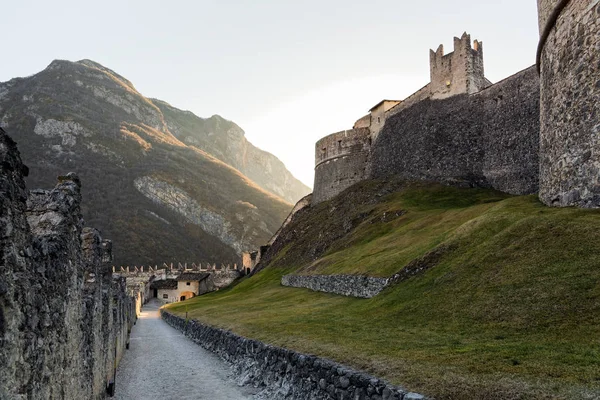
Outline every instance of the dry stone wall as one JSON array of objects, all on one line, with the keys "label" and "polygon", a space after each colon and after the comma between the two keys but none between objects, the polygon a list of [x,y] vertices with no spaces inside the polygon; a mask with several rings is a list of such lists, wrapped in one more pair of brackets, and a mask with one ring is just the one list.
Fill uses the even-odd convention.
[{"label": "dry stone wall", "polygon": [[228,331],[208,326],[193,320],[186,320],[163,310],[162,317],[166,322],[206,349],[217,354],[233,367],[240,385],[252,385],[262,389],[260,394],[263,398],[274,399],[295,399],[299,400],[312,399],[410,400],[426,399],[422,395],[411,393],[400,387],[394,386],[384,381],[328,360],[313,356],[301,354],[287,349],[271,346],[258,341],[245,338]]},{"label": "dry stone wall", "polygon": [[135,317],[123,278],[113,279],[112,274],[102,260],[107,258],[108,243],[102,240],[97,231],[83,228],[81,213],[81,185],[76,175],[72,174],[62,177],[56,187],[51,191],[37,190],[27,193],[23,178],[28,172],[21,159],[15,143],[0,128],[0,399],[96,399],[103,398],[114,374],[114,367],[126,345],[129,327]]},{"label": "dry stone wall", "polygon": [[[544,33],[547,25],[550,33],[542,44],[539,62],[541,77],[541,131],[540,154],[540,198],[545,204],[555,206],[600,207],[600,2],[596,0],[573,0],[566,2],[554,0],[537,0],[540,13],[540,31]],[[556,10],[558,17],[555,23],[549,18],[557,6],[565,6]]]},{"label": "dry stone wall", "polygon": [[378,178],[395,175],[411,180],[427,180],[445,183],[494,188],[512,194],[536,194],[538,187],[539,121],[539,81],[534,66],[474,95],[461,95],[441,100],[426,99],[391,116],[373,146],[370,164],[371,176]]},{"label": "dry stone wall", "polygon": [[361,298],[372,298],[381,292],[388,285],[388,279],[356,275],[284,275],[281,280],[281,284],[284,286],[300,288],[305,288],[317,291]]}]

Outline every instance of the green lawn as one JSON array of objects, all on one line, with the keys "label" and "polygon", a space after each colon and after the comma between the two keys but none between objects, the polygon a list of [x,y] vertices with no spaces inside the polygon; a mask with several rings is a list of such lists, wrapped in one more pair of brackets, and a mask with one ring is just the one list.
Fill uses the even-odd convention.
[{"label": "green lawn", "polygon": [[[181,314],[187,310],[192,318],[273,344],[326,357],[386,378],[392,382],[441,399],[463,399],[600,398],[600,211],[545,208],[533,196],[509,197],[481,189],[457,189],[419,185],[385,196],[375,204],[356,206],[354,212],[367,216],[348,235],[334,242],[319,261],[286,266],[287,254],[299,251],[293,242],[262,272],[232,288],[173,305],[168,309]],[[367,273],[374,276],[388,276],[441,243],[449,248],[439,263],[424,273],[388,289],[373,299],[364,300],[283,287],[279,283],[282,275],[293,272],[312,273]],[[323,214],[331,204],[324,204],[310,211],[300,223],[306,224],[314,215],[323,221]],[[400,210],[407,212],[390,222],[382,214]],[[288,229],[300,229],[292,223]]]}]

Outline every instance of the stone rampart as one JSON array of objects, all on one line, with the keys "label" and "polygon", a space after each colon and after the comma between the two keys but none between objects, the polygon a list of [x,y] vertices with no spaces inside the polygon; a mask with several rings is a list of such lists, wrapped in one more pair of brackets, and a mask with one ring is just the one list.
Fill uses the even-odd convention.
[{"label": "stone rampart", "polygon": [[314,356],[301,354],[287,349],[271,346],[255,340],[245,338],[228,331],[212,327],[193,320],[187,320],[174,315],[163,309],[160,313],[166,322],[206,349],[218,355],[232,366],[238,379],[239,385],[252,385],[262,389],[262,398],[276,399],[366,399],[411,400],[424,399],[422,395],[415,394],[376,378],[328,360]]},{"label": "stone rampart", "polygon": [[379,278],[357,275],[284,275],[280,281],[283,286],[312,289],[311,290],[360,298],[372,298],[381,292],[388,285],[388,279],[384,278]]},{"label": "stone rampart", "polygon": [[51,191],[37,190],[27,193],[23,177],[27,175],[27,169],[22,163],[15,144],[0,128],[0,392],[0,399],[32,398],[37,399],[102,399],[114,382],[115,367],[126,345],[129,329],[135,318],[132,300],[126,293],[124,279],[114,278],[109,268],[103,261],[107,256],[107,247],[97,231],[83,228],[80,206],[81,202],[80,183],[76,175],[72,174],[59,178],[59,183]]},{"label": "stone rampart", "polygon": [[391,116],[373,146],[370,163],[371,176],[379,178],[397,175],[409,180],[425,180],[445,183],[494,188],[511,194],[527,194],[536,193],[538,185],[539,97],[538,79],[534,66],[513,76],[474,95],[461,95],[441,100],[423,100]]},{"label": "stone rampart", "polygon": [[368,163],[371,145],[370,131],[367,127],[339,132],[328,136],[318,141],[315,148],[315,178],[312,202],[314,204],[330,199],[345,189],[366,178],[368,174]]},{"label": "stone rampart", "polygon": [[541,130],[540,153],[540,198],[545,204],[555,206],[600,207],[600,2],[596,0],[538,0],[540,15],[540,30],[542,36],[538,52],[541,81]]}]

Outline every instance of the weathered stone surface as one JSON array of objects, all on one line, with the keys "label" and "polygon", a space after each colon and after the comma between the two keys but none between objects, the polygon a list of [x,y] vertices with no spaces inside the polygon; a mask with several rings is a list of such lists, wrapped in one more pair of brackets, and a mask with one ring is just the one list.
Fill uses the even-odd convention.
[{"label": "weathered stone surface", "polygon": [[328,136],[318,141],[315,146],[315,177],[312,202],[314,204],[330,199],[355,183],[365,179],[368,175],[368,163],[371,146],[371,141],[369,128],[360,128],[339,132]]},{"label": "weathered stone surface", "polygon": [[454,246],[440,245],[431,251],[407,264],[404,268],[395,274],[388,278],[379,278],[357,275],[286,275],[282,277],[281,282],[283,286],[311,289],[311,290],[360,298],[371,298],[379,294],[387,287],[398,283],[422,273],[438,264],[441,259],[445,254],[454,249]]},{"label": "weathered stone surface", "polygon": [[381,292],[388,284],[388,279],[384,278],[376,278],[358,275],[284,275],[281,280],[281,284],[284,286],[302,288],[307,288],[316,291],[343,295],[346,296],[362,298],[370,298],[375,296]]},{"label": "weathered stone surface", "polygon": [[538,187],[539,93],[537,73],[534,66],[476,94],[455,96],[444,100],[424,100],[390,117],[373,146],[370,164],[371,175],[378,178],[396,175],[409,180],[423,180],[462,185],[490,187],[512,194],[534,194]]},{"label": "weathered stone surface", "polygon": [[108,247],[97,231],[83,227],[80,206],[81,202],[80,181],[74,173],[60,178],[57,186],[50,191],[36,190],[27,195],[23,179],[28,170],[22,163],[15,143],[0,129],[0,236],[0,399],[32,398],[37,399],[88,399],[103,398],[108,380],[125,346],[129,325],[135,316],[131,308],[131,300],[125,290],[123,278],[113,281],[112,274],[102,260],[110,257],[107,253]]},{"label": "weathered stone surface", "polygon": [[[596,0],[572,0],[561,11],[542,49],[540,60],[541,82],[541,131],[540,154],[540,198],[545,204],[555,206],[600,207],[600,3]],[[538,0],[540,15],[540,31],[544,30],[552,12],[560,2],[556,0]]]},{"label": "weathered stone surface", "polygon": [[[389,399],[403,400],[408,393],[403,388],[392,385],[384,381],[328,360],[310,355],[306,355],[282,348],[268,345],[259,341],[245,338],[228,331],[211,327],[194,320],[186,320],[162,309],[162,317],[167,323],[180,331],[196,343],[218,355],[232,366],[238,379],[239,385],[251,385],[261,389],[260,397],[271,399],[295,399],[299,400],[312,399],[382,399],[385,392]],[[410,399],[426,399],[421,395],[411,394]]]}]

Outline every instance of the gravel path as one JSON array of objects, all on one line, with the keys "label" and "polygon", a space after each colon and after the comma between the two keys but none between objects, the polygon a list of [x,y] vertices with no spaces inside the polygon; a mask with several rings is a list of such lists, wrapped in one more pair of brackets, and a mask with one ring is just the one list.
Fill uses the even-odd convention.
[{"label": "gravel path", "polygon": [[197,345],[160,319],[157,303],[151,302],[144,306],[144,310],[131,332],[130,349],[126,351],[117,371],[115,398],[120,400],[185,399],[229,400],[254,399],[252,388],[239,387],[228,374],[230,370],[218,357]]}]

